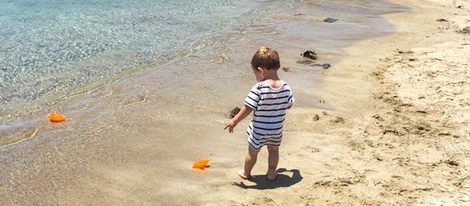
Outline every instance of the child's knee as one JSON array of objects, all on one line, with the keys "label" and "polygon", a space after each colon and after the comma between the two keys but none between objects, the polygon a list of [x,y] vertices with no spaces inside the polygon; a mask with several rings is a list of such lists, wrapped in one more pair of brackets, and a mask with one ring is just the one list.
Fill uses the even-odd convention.
[{"label": "child's knee", "polygon": [[250,146],[249,147],[248,151],[249,149],[248,153],[252,156],[256,156],[258,154],[259,150],[256,150]]},{"label": "child's knee", "polygon": [[275,153],[279,151],[279,146],[269,145],[267,145],[268,152],[271,153]]}]

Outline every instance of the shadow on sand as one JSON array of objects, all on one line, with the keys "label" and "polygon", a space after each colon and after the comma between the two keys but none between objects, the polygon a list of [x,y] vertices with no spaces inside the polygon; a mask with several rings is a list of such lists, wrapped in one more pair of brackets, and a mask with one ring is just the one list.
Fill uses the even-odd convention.
[{"label": "shadow on sand", "polygon": [[[250,185],[246,185],[242,180],[240,183],[234,182],[231,184],[245,189],[257,189],[261,190],[268,189],[273,189],[281,187],[289,187],[292,185],[296,184],[302,180],[303,178],[301,175],[299,170],[295,169],[288,170],[284,168],[279,168],[277,171],[278,175],[276,180],[272,182],[267,180],[266,175],[254,175],[251,179],[247,180],[249,181],[256,184],[253,185],[249,184]],[[289,176],[283,173],[293,173]]]}]

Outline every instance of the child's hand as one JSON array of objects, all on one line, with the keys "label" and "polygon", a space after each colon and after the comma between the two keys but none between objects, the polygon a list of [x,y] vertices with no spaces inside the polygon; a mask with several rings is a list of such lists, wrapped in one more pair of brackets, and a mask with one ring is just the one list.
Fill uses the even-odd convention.
[{"label": "child's hand", "polygon": [[229,129],[229,133],[233,133],[233,128],[237,125],[237,121],[236,123],[232,118],[231,120],[228,120],[230,121],[226,123],[224,129],[225,131],[228,127]]}]

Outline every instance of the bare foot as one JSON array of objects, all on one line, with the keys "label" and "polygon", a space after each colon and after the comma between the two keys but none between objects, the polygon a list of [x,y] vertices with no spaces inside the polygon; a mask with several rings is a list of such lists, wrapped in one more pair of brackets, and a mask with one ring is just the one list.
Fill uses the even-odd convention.
[{"label": "bare foot", "polygon": [[251,175],[246,175],[244,171],[243,170],[239,170],[241,171],[237,172],[238,176],[243,179],[246,180],[250,179],[251,177]]},{"label": "bare foot", "polygon": [[270,181],[275,181],[277,178],[277,172],[274,170],[268,170],[266,176],[267,176],[267,180]]}]

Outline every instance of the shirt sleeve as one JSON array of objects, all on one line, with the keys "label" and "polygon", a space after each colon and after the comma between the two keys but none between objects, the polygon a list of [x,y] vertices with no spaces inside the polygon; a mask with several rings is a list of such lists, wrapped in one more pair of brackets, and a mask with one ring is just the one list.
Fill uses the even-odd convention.
[{"label": "shirt sleeve", "polygon": [[258,88],[258,84],[254,86],[253,86],[249,93],[248,94],[244,102],[244,104],[254,110],[256,110],[258,106],[258,104],[260,100],[260,91]]},{"label": "shirt sleeve", "polygon": [[288,99],[287,109],[290,109],[293,105],[295,101],[295,99],[291,91],[290,94],[290,95]]}]

